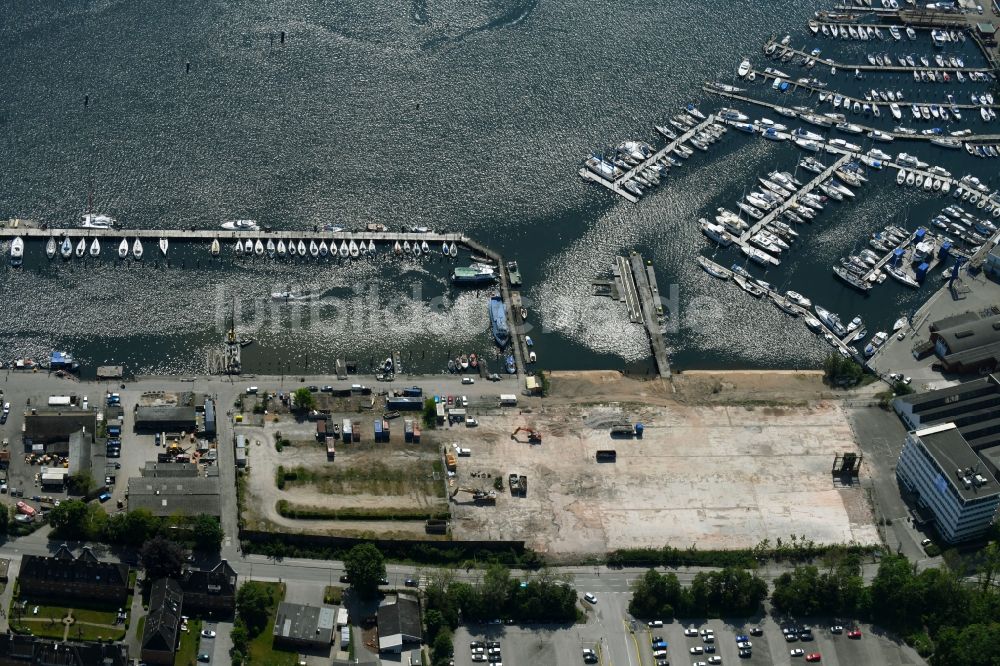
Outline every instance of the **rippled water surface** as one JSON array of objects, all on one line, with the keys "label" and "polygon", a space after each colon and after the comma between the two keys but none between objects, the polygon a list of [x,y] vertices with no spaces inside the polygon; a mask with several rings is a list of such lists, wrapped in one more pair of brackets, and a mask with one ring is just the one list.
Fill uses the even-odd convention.
[{"label": "rippled water surface", "polygon": [[[637,206],[619,200],[575,175],[585,154],[628,137],[657,142],[653,127],[694,98],[708,111],[721,104],[700,91],[703,80],[729,80],[743,54],[764,67],[760,44],[774,32],[860,62],[862,46],[809,38],[804,22],[822,3],[665,0],[645,3],[551,0],[274,1],[183,3],[111,0],[46,3],[0,0],[0,81],[0,217],[30,218],[57,227],[75,223],[92,189],[95,208],[118,218],[128,228],[215,227],[221,220],[250,216],[279,229],[309,228],[326,222],[354,229],[370,222],[464,232],[520,261],[540,365],[552,368],[607,367],[646,371],[648,348],[643,329],[627,324],[622,304],[592,295],[592,280],[607,278],[613,256],[637,248],[654,262],[662,292],[679,285],[668,340],[674,362],[683,367],[799,367],[814,364],[828,349],[768,303],[755,301],[701,272],[692,257],[712,251],[697,229],[697,218],[734,201],[769,169],[795,167],[796,151],[731,133],[707,155],[698,155]],[[336,357],[356,358],[365,367],[399,349],[408,368],[437,372],[454,354],[476,350],[496,365],[488,331],[486,292],[457,292],[448,285],[449,261],[341,261],[233,259],[209,260],[205,245],[173,243],[168,264],[149,246],[142,263],[118,261],[108,246],[99,260],[46,261],[41,244],[29,243],[23,269],[0,268],[0,355],[5,360],[66,348],[91,367],[107,362],[125,363],[134,372],[200,372],[235,309],[241,333],[259,341],[244,352],[248,372],[330,370]],[[872,331],[914,306],[923,296],[886,283],[865,300],[834,281],[829,264],[890,218],[913,227],[942,205],[929,196],[897,189],[892,174],[875,174],[853,205],[832,205],[768,281],[804,292],[848,318],[861,312]],[[983,162],[937,150],[895,146],[960,173],[982,171]],[[840,76],[836,85],[845,91],[914,84],[886,77],[884,86]],[[290,288],[313,294],[307,302],[276,305],[268,294]],[[929,38],[921,41],[904,52],[933,53]],[[726,266],[739,258],[728,250],[717,257]],[[945,87],[929,87],[939,102]]]}]

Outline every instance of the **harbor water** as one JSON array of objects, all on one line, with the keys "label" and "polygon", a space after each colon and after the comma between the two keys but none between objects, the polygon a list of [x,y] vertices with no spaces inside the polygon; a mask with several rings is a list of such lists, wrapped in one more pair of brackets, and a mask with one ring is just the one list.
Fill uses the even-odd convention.
[{"label": "harbor water", "polygon": [[[703,81],[732,81],[743,56],[797,76],[815,76],[845,94],[889,87],[906,91],[906,100],[942,103],[946,92],[980,90],[967,84],[914,84],[911,74],[868,74],[866,79],[766,61],[760,46],[773,34],[792,34],[792,44],[846,62],[864,62],[862,45],[810,36],[805,21],[827,3],[667,0],[646,5],[558,0],[331,3],[308,0],[223,5],[97,0],[37,4],[3,2],[0,119],[0,218],[26,218],[55,227],[75,226],[92,192],[94,208],[131,228],[217,228],[222,219],[253,218],[276,229],[309,229],[325,223],[360,229],[367,223],[463,232],[519,262],[540,368],[608,368],[650,373],[649,346],[642,326],[629,324],[622,304],[593,294],[592,280],[608,278],[614,257],[636,248],[654,263],[662,295],[675,283],[666,339],[674,368],[814,367],[830,348],[765,300],[759,301],[701,271],[694,259],[700,252],[727,266],[743,259],[734,249],[715,252],[696,223],[757,186],[756,178],[775,168],[793,171],[801,151],[731,131],[707,153],[699,153],[634,205],[576,176],[583,157],[628,138],[663,145],[654,128],[693,100],[706,111],[734,105],[753,118],[775,114],[708,95],[700,89]],[[131,373],[202,373],[234,314],[238,333],[257,341],[242,351],[245,372],[284,374],[333,371],[336,358],[355,359],[364,371],[399,350],[405,371],[440,372],[456,354],[478,352],[498,371],[500,356],[490,339],[486,292],[453,289],[449,270],[470,257],[390,260],[384,246],[375,260],[235,258],[229,246],[213,261],[204,243],[171,243],[168,262],[149,242],[142,262],[120,261],[107,243],[99,259],[46,260],[42,243],[30,242],[21,268],[0,267],[0,360],[46,357],[52,348],[71,351],[90,373],[101,363],[125,364]],[[861,314],[870,332],[885,328],[930,295],[930,284],[915,292],[888,280],[864,297],[836,280],[829,267],[890,221],[913,230],[954,200],[897,186],[892,172],[872,172],[853,203],[829,203],[775,270],[757,274],[782,289],[796,289],[846,319]],[[995,188],[996,164],[932,146],[898,141],[882,150],[911,153],[958,176],[971,172]],[[916,43],[868,43],[873,51],[934,54],[929,36],[923,31]],[[758,82],[748,94],[789,106],[815,104],[804,92],[779,95]],[[969,67],[983,63],[970,43],[961,51]],[[291,302],[273,301],[270,293],[288,290],[304,297]],[[962,126],[983,127],[971,111]],[[883,104],[882,128],[894,125]]]}]

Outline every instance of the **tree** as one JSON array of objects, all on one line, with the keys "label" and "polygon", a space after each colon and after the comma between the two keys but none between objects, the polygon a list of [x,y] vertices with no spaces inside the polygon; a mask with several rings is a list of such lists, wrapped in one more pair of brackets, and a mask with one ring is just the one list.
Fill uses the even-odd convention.
[{"label": "tree", "polygon": [[433,398],[425,398],[422,414],[422,422],[425,428],[432,429],[437,425],[437,404]]},{"label": "tree", "polygon": [[136,509],[125,513],[118,513],[108,519],[104,531],[106,540],[112,543],[136,546],[141,546],[149,541],[161,530],[162,520],[154,515],[148,509]]},{"label": "tree", "polygon": [[0,505],[0,535],[5,535],[9,532],[10,518],[10,508],[5,505]]},{"label": "tree", "polygon": [[224,536],[220,522],[212,516],[201,514],[194,519],[192,527],[193,537],[196,549],[212,553],[218,553],[221,547]]},{"label": "tree", "polygon": [[157,536],[144,543],[140,553],[140,558],[148,579],[153,580],[165,577],[176,577],[180,575],[185,556],[183,549],[176,543],[161,536]]},{"label": "tree", "polygon": [[434,666],[442,666],[447,665],[454,652],[452,633],[450,629],[444,629],[438,633],[433,643],[432,652],[432,659]]},{"label": "tree", "polygon": [[344,560],[345,569],[351,586],[361,598],[371,598],[375,596],[386,571],[384,557],[377,547],[369,543],[363,543],[355,546],[348,552]]},{"label": "tree", "polygon": [[247,636],[251,639],[259,634],[266,626],[271,615],[271,608],[274,602],[270,588],[252,581],[243,584],[237,593],[236,604],[239,618],[246,627]]},{"label": "tree", "polygon": [[51,509],[48,519],[54,530],[63,538],[71,540],[80,540],[86,538],[88,506],[85,502],[75,499],[67,499]]},{"label": "tree", "polygon": [[629,612],[636,617],[647,619],[658,619],[667,621],[673,618],[677,606],[681,598],[681,589],[677,576],[671,573],[662,575],[653,569],[649,569],[643,576],[635,580],[632,586],[633,595],[629,605]]},{"label": "tree", "polygon": [[315,397],[308,387],[300,387],[293,392],[296,409],[302,411],[308,411],[314,409],[316,405],[316,401]]},{"label": "tree", "polygon": [[90,474],[83,472],[78,473],[67,476],[66,480],[67,490],[68,494],[82,496],[86,495],[92,491],[96,484],[93,478]]}]

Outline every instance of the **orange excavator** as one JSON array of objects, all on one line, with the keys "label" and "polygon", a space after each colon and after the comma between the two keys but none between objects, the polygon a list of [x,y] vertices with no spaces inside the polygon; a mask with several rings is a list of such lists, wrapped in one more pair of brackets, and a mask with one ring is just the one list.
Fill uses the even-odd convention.
[{"label": "orange excavator", "polygon": [[522,440],[518,439],[517,435],[522,431],[527,432],[528,438],[526,443],[533,444],[542,444],[542,436],[540,432],[532,428],[523,426],[518,426],[511,434],[511,439],[521,442]]}]

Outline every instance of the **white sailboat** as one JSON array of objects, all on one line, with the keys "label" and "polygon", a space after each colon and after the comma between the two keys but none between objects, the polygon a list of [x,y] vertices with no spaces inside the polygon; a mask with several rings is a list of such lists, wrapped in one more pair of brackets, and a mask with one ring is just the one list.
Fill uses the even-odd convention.
[{"label": "white sailboat", "polygon": [[287,251],[283,238],[278,242],[276,250],[279,257],[284,257]]},{"label": "white sailboat", "polygon": [[349,253],[351,257],[356,258],[359,256],[359,249],[357,243],[352,239],[349,245]]},{"label": "white sailboat", "polygon": [[339,255],[342,257],[348,257],[350,253],[349,248],[346,241],[342,241],[339,250]]},{"label": "white sailboat", "polygon": [[263,242],[259,239],[257,239],[254,245],[254,251],[255,255],[259,256],[263,256],[265,249]]},{"label": "white sailboat", "polygon": [[168,238],[164,237],[159,239],[158,244],[160,250],[163,256],[167,256],[168,251],[169,247],[169,242]]},{"label": "white sailboat", "polygon": [[266,249],[268,256],[273,258],[275,256],[276,248],[274,243],[272,239],[269,239],[266,245]]},{"label": "white sailboat", "polygon": [[458,250],[456,244],[452,241],[449,247],[449,255],[454,258],[458,256]]},{"label": "white sailboat", "polygon": [[242,242],[238,241],[237,240],[234,246],[234,251],[237,256],[242,256],[242,255],[244,251]]},{"label": "white sailboat", "polygon": [[252,253],[253,249],[253,241],[249,238],[244,241],[243,245],[243,249],[246,254]]},{"label": "white sailboat", "polygon": [[368,243],[368,252],[371,254],[375,254],[376,250],[376,247],[373,240],[370,239]]},{"label": "white sailboat", "polygon": [[98,238],[95,237],[92,242],[89,249],[90,256],[95,257],[100,256],[101,247]]},{"label": "white sailboat", "polygon": [[210,252],[211,256],[215,257],[219,256],[221,248],[220,249],[220,244],[218,239],[213,239],[210,248]]},{"label": "white sailboat", "polygon": [[288,245],[288,252],[290,256],[296,256],[298,253],[297,246],[294,240],[291,240]]},{"label": "white sailboat", "polygon": [[136,260],[141,260],[143,253],[143,247],[141,243],[140,239],[136,238],[133,244],[132,249],[132,253]]},{"label": "white sailboat", "polygon": [[311,240],[309,246],[309,252],[312,257],[317,257],[319,253],[319,248],[315,240]]},{"label": "white sailboat", "polygon": [[49,259],[53,259],[57,251],[57,245],[55,241],[54,237],[50,237],[46,245],[46,254]]},{"label": "white sailboat", "polygon": [[298,244],[297,248],[299,255],[304,256],[306,255],[306,246],[303,240],[300,240]]},{"label": "white sailboat", "polygon": [[123,259],[127,258],[129,250],[129,245],[127,239],[123,239],[119,245],[118,252],[120,258]]},{"label": "white sailboat", "polygon": [[86,241],[83,237],[78,242],[75,249],[75,253],[76,257],[81,258],[85,255],[86,251]]},{"label": "white sailboat", "polygon": [[329,253],[329,249],[324,239],[319,245],[319,253],[321,257],[327,257]]}]

